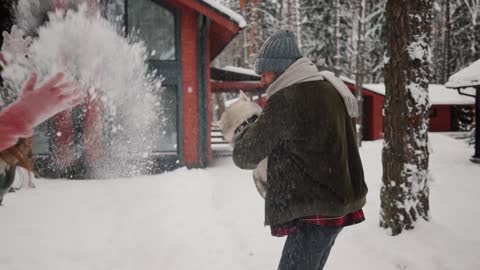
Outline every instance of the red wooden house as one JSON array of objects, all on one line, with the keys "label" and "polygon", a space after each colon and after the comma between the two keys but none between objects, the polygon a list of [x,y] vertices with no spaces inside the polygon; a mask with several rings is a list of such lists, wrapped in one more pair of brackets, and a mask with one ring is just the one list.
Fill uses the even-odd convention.
[{"label": "red wooden house", "polygon": [[[91,8],[98,8],[98,5],[104,5],[105,16],[123,17],[126,31],[138,30],[148,49],[163,53],[153,55],[149,60],[150,65],[158,70],[165,78],[163,85],[166,89],[165,94],[170,102],[166,110],[169,114],[164,141],[168,142],[156,147],[157,151],[149,156],[150,162],[155,162],[156,172],[184,165],[190,167],[206,167],[212,156],[210,144],[211,100],[212,89],[210,63],[239,32],[246,24],[241,16],[213,1],[207,0],[106,0],[98,2],[94,0],[89,2]],[[45,176],[78,178],[89,177],[88,167],[103,159],[102,145],[103,141],[102,129],[97,126],[100,113],[94,104],[89,104],[83,118],[75,117],[75,112],[66,112],[56,118],[50,128],[54,129],[54,135],[37,137],[36,144],[39,171]],[[58,0],[52,8],[61,6],[65,1]]]}]

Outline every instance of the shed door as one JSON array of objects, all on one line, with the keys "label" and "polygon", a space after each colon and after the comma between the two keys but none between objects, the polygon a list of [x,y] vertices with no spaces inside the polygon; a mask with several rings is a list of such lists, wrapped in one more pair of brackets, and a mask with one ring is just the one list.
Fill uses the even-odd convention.
[{"label": "shed door", "polygon": [[369,96],[364,96],[363,99],[363,103],[362,124],[362,139],[365,140],[371,140],[372,138],[370,131],[371,127],[370,119],[373,117],[371,108],[372,104],[372,98]]}]

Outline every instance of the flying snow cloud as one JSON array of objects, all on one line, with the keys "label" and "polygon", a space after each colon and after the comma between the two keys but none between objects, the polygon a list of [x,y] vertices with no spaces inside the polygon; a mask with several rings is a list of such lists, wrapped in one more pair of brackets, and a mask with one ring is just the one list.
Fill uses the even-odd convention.
[{"label": "flying snow cloud", "polygon": [[[27,33],[36,35],[28,53],[28,58],[17,59],[8,64],[2,72],[2,76],[9,88],[18,90],[32,71],[39,73],[40,82],[58,72],[63,72],[87,93],[89,101],[100,102],[103,113],[103,125],[111,137],[106,147],[112,164],[119,166],[133,155],[146,156],[151,151],[152,131],[154,122],[158,122],[159,114],[159,96],[161,85],[161,77],[154,71],[150,71],[147,64],[148,52],[142,41],[119,34],[116,26],[101,16],[99,12],[92,13],[83,1],[70,1],[69,7],[73,7],[73,2],[81,4],[73,8],[48,12],[49,0],[36,0],[32,1],[20,0],[16,12],[18,25]],[[45,23],[38,21],[42,16],[48,18]]]}]

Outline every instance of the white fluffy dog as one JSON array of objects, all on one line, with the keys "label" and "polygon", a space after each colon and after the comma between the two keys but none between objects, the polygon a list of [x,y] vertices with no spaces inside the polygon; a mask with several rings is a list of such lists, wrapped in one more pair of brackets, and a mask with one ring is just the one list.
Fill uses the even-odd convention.
[{"label": "white fluffy dog", "polygon": [[[258,104],[250,100],[248,96],[243,92],[241,90],[239,99],[229,106],[222,115],[220,121],[216,124],[222,129],[225,139],[233,145],[233,141],[235,136],[242,132],[245,126],[252,123],[260,116],[262,109]],[[266,197],[267,187],[267,173],[268,159],[266,158],[258,164],[256,169],[253,172],[253,177],[255,185],[260,195],[264,198]]]}]

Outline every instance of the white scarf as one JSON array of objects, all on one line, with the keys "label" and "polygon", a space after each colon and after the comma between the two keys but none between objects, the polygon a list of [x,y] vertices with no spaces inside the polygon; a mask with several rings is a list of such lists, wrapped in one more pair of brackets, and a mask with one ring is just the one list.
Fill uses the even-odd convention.
[{"label": "white scarf", "polygon": [[297,83],[312,81],[327,80],[337,91],[343,99],[349,116],[353,118],[358,116],[358,103],[355,97],[344,83],[332,73],[327,71],[319,72],[316,66],[307,58],[300,58],[295,62],[272,83],[266,90],[267,99],[280,90]]}]

